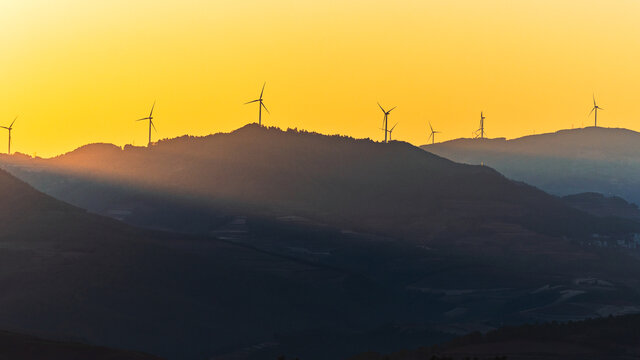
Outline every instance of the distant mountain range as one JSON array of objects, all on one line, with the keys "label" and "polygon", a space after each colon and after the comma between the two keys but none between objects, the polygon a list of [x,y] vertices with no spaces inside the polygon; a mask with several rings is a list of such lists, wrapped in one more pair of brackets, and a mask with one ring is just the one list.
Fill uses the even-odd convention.
[{"label": "distant mountain range", "polygon": [[625,129],[613,128],[589,127],[580,129],[564,130],[552,133],[528,136],[511,140],[499,139],[459,139],[421,147],[429,152],[458,162],[470,164],[483,164],[497,170],[509,178],[528,183],[555,195],[568,195],[586,192],[595,192],[610,196],[618,196],[640,205],[640,133]]},{"label": "distant mountain range", "polygon": [[265,128],[251,125],[231,133],[198,138],[186,137],[163,141],[149,148],[90,145],[53,159],[35,159],[21,156],[1,157],[0,165],[36,188],[68,202],[119,221],[92,214],[44,194],[5,172],[0,172],[0,298],[0,328],[40,334],[55,334],[96,344],[143,351],[172,359],[273,359],[282,353],[308,360],[342,358],[371,349],[383,353],[445,341],[458,334],[533,321],[564,320],[640,312],[640,268],[635,247],[640,225],[634,220],[588,214],[578,206],[519,182],[511,181],[489,167],[460,165],[402,142],[384,143]]},{"label": "distant mountain range", "polygon": [[[250,125],[228,134],[219,134],[200,138],[184,137],[159,142],[151,148],[127,147],[123,150],[108,144],[89,145],[52,159],[33,159],[18,156],[1,158],[1,164],[9,171],[50,195],[87,209],[150,227],[150,220],[134,219],[143,210],[135,209],[137,199],[122,196],[122,188],[142,189],[152,197],[163,196],[171,199],[181,223],[171,228],[186,228],[182,219],[186,208],[206,207],[259,215],[302,216],[354,230],[370,231],[424,241],[457,232],[476,233],[488,228],[499,231],[503,224],[511,224],[540,234],[578,236],[640,231],[640,227],[634,223],[592,217],[572,208],[559,199],[530,186],[509,180],[489,167],[462,165],[428,153],[401,141],[385,144],[336,136],[272,129]],[[169,220],[155,226],[170,226]]]}]

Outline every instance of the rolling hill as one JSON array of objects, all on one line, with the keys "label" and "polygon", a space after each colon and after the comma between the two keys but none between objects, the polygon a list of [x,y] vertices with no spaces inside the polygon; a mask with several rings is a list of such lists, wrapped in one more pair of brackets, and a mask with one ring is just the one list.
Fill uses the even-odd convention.
[{"label": "rolling hill", "polygon": [[[140,230],[114,220],[91,214],[42,194],[4,171],[0,171],[0,285],[0,328],[18,332],[38,334],[48,338],[73,339],[89,343],[143,351],[172,359],[201,359],[245,349],[248,354],[263,348],[278,348],[276,334],[302,333],[308,331],[361,333],[399,316],[405,311],[396,307],[406,301],[406,296],[352,271],[271,253],[246,245],[219,240]],[[255,231],[245,230],[246,236],[269,239]],[[421,301],[425,304],[436,303],[425,297]],[[426,309],[417,313],[426,314],[432,311]]]},{"label": "rolling hill", "polygon": [[588,127],[579,129],[563,130],[553,133],[528,136],[511,140],[499,139],[459,139],[421,147],[427,151],[461,163],[474,164],[484,164],[496,169],[509,178],[531,184],[555,195],[570,195],[578,193],[591,192],[601,193],[608,196],[619,196],[636,204],[640,203],[640,161],[637,155],[640,151],[640,134],[631,130],[615,128]]},{"label": "rolling hill", "polygon": [[[444,341],[458,334],[533,321],[570,320],[640,311],[640,265],[633,249],[613,245],[633,241],[639,225],[631,220],[593,216],[567,205],[566,201],[505,177],[488,167],[458,164],[403,143],[378,144],[371,141],[249,126],[233,132],[200,138],[186,137],[163,141],[150,148],[120,147],[106,144],[90,145],[53,159],[35,159],[20,156],[2,157],[2,166],[40,190],[88,210],[122,220],[106,219],[43,194],[3,171],[0,175],[0,286],[7,290],[0,298],[0,328],[78,338],[90,343],[139,350],[173,359],[272,359],[283,353],[310,360],[346,357],[370,349],[384,353]],[[168,231],[149,231],[125,223]]]}]

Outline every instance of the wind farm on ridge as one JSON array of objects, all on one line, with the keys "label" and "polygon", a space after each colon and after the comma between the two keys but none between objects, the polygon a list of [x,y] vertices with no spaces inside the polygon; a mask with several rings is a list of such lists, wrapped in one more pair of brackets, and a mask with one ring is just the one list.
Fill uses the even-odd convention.
[{"label": "wind farm on ridge", "polygon": [[[396,105],[387,111],[378,101],[378,106],[383,113],[382,126],[380,129],[385,133],[382,142],[386,143],[392,140],[392,135],[394,130],[398,124],[397,122],[389,129],[389,116],[393,110],[398,107]],[[152,136],[152,130],[156,132],[158,131],[153,120],[154,119],[153,112],[157,103],[154,101],[148,116],[135,120],[138,121],[148,121],[148,130],[147,147],[153,145]],[[258,98],[244,103],[246,105],[254,103],[258,103],[258,119],[257,124],[262,126],[262,112],[263,108],[269,114],[271,114],[264,103],[264,93],[267,83],[264,82]],[[473,133],[473,139],[485,139],[487,135],[485,128],[485,123],[486,117],[483,110],[480,113],[480,123],[478,128]],[[605,110],[596,104],[595,93],[593,96],[593,107],[589,113],[589,116],[594,115],[594,127],[598,127],[598,110]],[[428,133],[427,142],[431,141],[431,144],[436,144],[435,135],[443,132],[434,130],[431,121],[427,121],[428,127]],[[9,126],[0,126],[8,131],[8,145],[7,154],[11,154],[11,133],[14,124],[18,117],[16,117]]]},{"label": "wind farm on ridge", "polygon": [[[377,104],[383,114],[382,126],[380,129],[384,132],[383,144],[392,141],[392,134],[398,123],[398,121],[389,129],[389,119],[390,113],[398,107],[395,106],[387,110],[378,102]],[[153,113],[155,108],[156,102],[154,101],[148,116],[138,119],[135,121],[148,121],[148,130],[147,147],[153,146],[152,135],[152,130],[157,133],[157,129],[155,125]],[[257,124],[262,127],[262,112],[263,108],[269,115],[270,113],[264,102],[264,95],[266,82],[264,82],[258,98],[244,103],[246,105],[254,103],[258,103],[258,117]],[[479,126],[476,130],[472,132],[474,139],[483,139],[487,138],[487,133],[485,129],[485,120],[487,119],[482,110],[480,116]],[[593,96],[593,106],[588,116],[594,115],[594,127],[598,127],[598,111],[605,110],[597,104],[595,94]],[[427,121],[428,127],[428,133],[427,142],[431,141],[431,144],[435,144],[435,135],[443,132],[434,130],[430,121]],[[7,154],[11,154],[11,133],[14,124],[17,119],[17,116],[9,126],[0,126],[8,131],[8,147]]]}]

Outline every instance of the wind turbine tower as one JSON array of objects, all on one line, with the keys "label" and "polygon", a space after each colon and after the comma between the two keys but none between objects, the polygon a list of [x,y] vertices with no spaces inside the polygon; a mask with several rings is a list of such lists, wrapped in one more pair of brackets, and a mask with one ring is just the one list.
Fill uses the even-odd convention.
[{"label": "wind turbine tower", "polygon": [[385,139],[384,142],[386,143],[388,142],[387,137],[387,133],[390,133],[388,129],[388,116],[390,112],[396,108],[397,107],[394,107],[387,111],[378,103],[378,104],[380,108],[384,114],[383,123],[383,127],[385,135]]},{"label": "wind turbine tower", "polygon": [[440,133],[439,131],[435,131],[432,126],[430,122],[429,121],[430,131],[431,129],[430,135],[428,140],[432,140],[432,144],[436,143],[435,142],[435,134]]},{"label": "wind turbine tower", "polygon": [[484,139],[485,135],[484,124],[484,120],[487,118],[483,116],[483,112],[481,112],[480,122],[480,126],[478,130],[476,130],[476,138],[479,138]]},{"label": "wind turbine tower", "polygon": [[155,101],[154,100],[149,116],[147,117],[136,120],[137,121],[144,121],[148,120],[149,121],[148,140],[148,147],[152,146],[151,145],[151,131],[152,127],[157,133],[157,130],[153,122],[153,116],[152,116],[155,105]]},{"label": "wind turbine tower", "polygon": [[248,104],[256,102],[259,102],[259,125],[261,125],[261,118],[262,108],[264,108],[270,115],[270,113],[267,108],[264,104],[263,99],[263,95],[266,84],[266,81],[263,85],[259,98],[255,100],[250,101],[245,103],[245,105]]},{"label": "wind turbine tower", "polygon": [[598,110],[604,110],[604,109],[598,106],[596,102],[595,95],[593,95],[593,103],[594,105],[589,115],[590,115],[595,112],[594,125],[594,127],[597,127],[597,118]]},{"label": "wind turbine tower", "polygon": [[8,130],[8,150],[7,154],[10,155],[11,155],[11,135],[12,127],[16,120],[17,120],[17,116],[13,121],[8,127],[4,126],[0,126],[0,128],[4,128],[4,129]]}]

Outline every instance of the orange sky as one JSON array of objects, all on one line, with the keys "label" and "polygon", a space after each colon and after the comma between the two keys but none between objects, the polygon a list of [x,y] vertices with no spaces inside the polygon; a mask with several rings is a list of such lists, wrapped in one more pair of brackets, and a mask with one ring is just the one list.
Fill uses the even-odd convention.
[{"label": "orange sky", "polygon": [[[257,119],[257,107],[242,104],[257,97],[263,81],[267,81],[264,100],[272,114],[264,116],[265,124],[379,139],[382,115],[375,102],[398,107],[391,115],[390,123],[399,122],[393,137],[416,144],[426,143],[427,120],[442,132],[437,140],[468,137],[478,124],[480,110],[484,110],[489,137],[515,137],[593,123],[588,117],[593,91],[604,109],[599,118],[601,126],[640,128],[640,2],[633,0],[598,1],[588,0],[441,0],[355,1],[247,0],[109,0],[91,1],[69,0],[0,0],[0,126],[20,115],[13,134],[13,150],[48,157],[90,142],[146,145],[146,126],[133,120],[147,115],[151,103],[157,99],[156,123],[161,139],[186,134],[200,135],[231,130]],[[0,149],[6,148],[6,137],[0,134]]]}]

